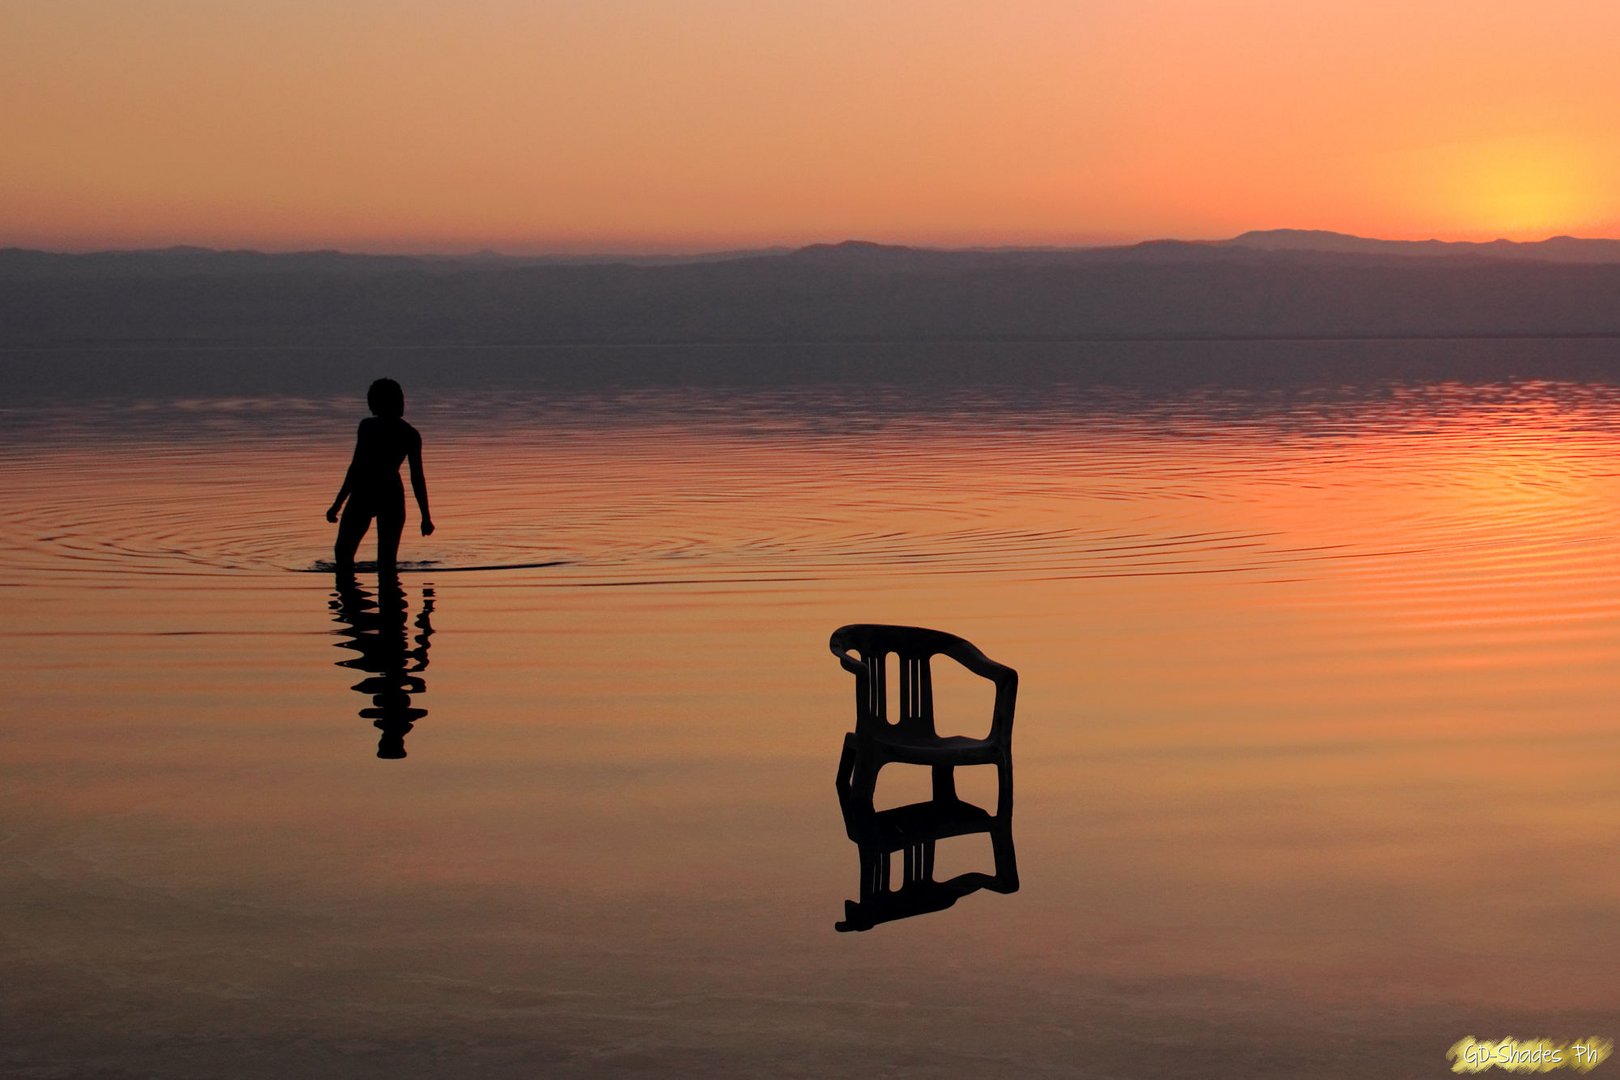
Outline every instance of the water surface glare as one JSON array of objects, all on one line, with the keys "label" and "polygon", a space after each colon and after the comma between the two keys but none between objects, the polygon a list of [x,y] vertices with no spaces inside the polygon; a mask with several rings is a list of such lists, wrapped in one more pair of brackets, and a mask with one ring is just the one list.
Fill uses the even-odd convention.
[{"label": "water surface glare", "polygon": [[[1458,1038],[1620,1035],[1610,958],[1620,935],[1620,736],[1613,721],[1620,692],[1620,388],[1591,382],[1509,381],[1158,391],[1065,384],[910,392],[896,386],[411,389],[439,532],[424,539],[406,522],[403,590],[333,590],[324,518],[353,442],[356,401],[279,395],[49,399],[0,408],[0,583],[8,705],[0,729],[0,1070],[19,1075],[799,1075],[1440,1076]],[[1015,834],[1022,888],[853,935],[833,932],[858,878],[832,782],[854,688],[824,645],[840,623],[939,625],[1020,670]],[[984,727],[984,687],[945,672],[936,691],[944,724]],[[926,798],[927,781],[892,765],[878,788],[883,803]],[[966,836],[939,848],[948,872],[981,867],[989,850]]]}]

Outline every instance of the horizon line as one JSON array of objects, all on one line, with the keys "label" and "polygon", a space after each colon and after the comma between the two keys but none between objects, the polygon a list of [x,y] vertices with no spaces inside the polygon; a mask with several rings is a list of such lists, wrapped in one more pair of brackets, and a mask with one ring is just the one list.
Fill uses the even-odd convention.
[{"label": "horizon line", "polygon": [[1246,238],[1280,234],[1339,238],[1364,242],[1398,244],[1436,244],[1481,247],[1500,245],[1531,246],[1561,240],[1620,243],[1620,237],[1552,233],[1538,239],[1517,240],[1501,236],[1486,240],[1450,240],[1435,236],[1413,237],[1370,236],[1336,230],[1285,226],[1249,229],[1224,237],[1149,236],[1140,239],[1077,243],[980,243],[959,245],[897,242],[850,236],[838,240],[797,243],[784,241],[735,246],[660,248],[568,248],[515,251],[488,247],[431,249],[316,247],[275,247],[215,246],[184,241],[146,246],[88,247],[43,247],[0,241],[0,251],[72,256],[162,254],[184,252],[268,255],[331,255],[384,258],[453,259],[692,259],[794,252],[818,248],[862,246],[945,253],[1073,252],[1128,249],[1153,244],[1221,245]]}]

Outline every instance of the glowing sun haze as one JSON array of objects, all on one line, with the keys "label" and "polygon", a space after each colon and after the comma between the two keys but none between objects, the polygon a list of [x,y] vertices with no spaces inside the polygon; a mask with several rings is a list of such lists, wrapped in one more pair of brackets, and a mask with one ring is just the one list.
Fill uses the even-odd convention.
[{"label": "glowing sun haze", "polygon": [[1413,0],[1397,3],[1231,0],[982,0],[8,0],[0,19],[0,244],[72,249],[173,244],[412,251],[690,250],[859,238],[934,245],[1090,243],[1162,236],[1208,237],[1283,225],[1401,238],[1483,239],[1617,231],[1620,5],[1608,0]]}]

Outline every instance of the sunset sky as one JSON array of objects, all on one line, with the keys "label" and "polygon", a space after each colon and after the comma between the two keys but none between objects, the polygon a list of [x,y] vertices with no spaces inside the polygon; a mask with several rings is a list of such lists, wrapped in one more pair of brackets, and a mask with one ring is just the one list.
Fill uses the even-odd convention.
[{"label": "sunset sky", "polygon": [[172,244],[393,251],[671,251],[861,239],[932,245],[1062,244],[1226,236],[1257,227],[1321,228],[1395,238],[1477,239],[1620,234],[1620,5],[1610,0],[1345,0],[353,0],[4,0],[0,19],[0,244],[71,250]]}]

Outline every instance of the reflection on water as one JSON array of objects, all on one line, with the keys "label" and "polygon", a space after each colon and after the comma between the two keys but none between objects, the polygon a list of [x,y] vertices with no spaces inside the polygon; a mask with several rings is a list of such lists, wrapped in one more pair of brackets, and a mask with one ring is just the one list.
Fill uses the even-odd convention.
[{"label": "reflection on water", "polygon": [[[445,394],[417,406],[453,516],[435,537],[413,542],[414,573],[486,569],[571,585],[881,581],[922,575],[1056,581],[1154,576],[1328,577],[1413,552],[1532,564],[1552,545],[1593,541],[1609,534],[1592,495],[1614,472],[1609,450],[1620,431],[1620,388],[1578,384],[1430,385],[1192,390],[1170,397],[1100,386],[938,388],[920,402],[836,387],[733,391],[651,390],[571,396]],[[351,432],[346,402],[229,399],[128,407],[96,403],[8,414],[0,540],[7,568],[49,575],[211,576],[318,568],[331,542],[321,489],[342,466]],[[276,499],[237,478],[260,473],[267,452],[278,462]],[[127,453],[101,453],[114,419]]]},{"label": "reflection on water", "polygon": [[370,673],[351,688],[371,697],[372,705],[358,712],[381,732],[376,756],[385,759],[400,759],[408,756],[403,742],[415,723],[427,715],[427,710],[412,705],[412,696],[426,693],[426,684],[420,673],[427,669],[435,596],[432,585],[421,588],[421,608],[412,621],[405,591],[397,580],[384,575],[373,593],[360,586],[354,577],[340,577],[329,605],[340,628],[338,647],[359,655],[336,662],[338,666]]},{"label": "reflection on water", "polygon": [[[944,910],[963,897],[982,889],[1003,893],[1013,893],[1019,888],[1010,816],[997,816],[963,800],[937,799],[874,812],[854,806],[846,797],[841,800],[847,834],[859,849],[860,871],[859,900],[845,902],[845,919],[835,925],[838,931],[863,931],[886,922]],[[943,839],[984,834],[990,838],[994,863],[992,872],[967,871],[938,882],[934,879],[936,846]],[[897,883],[893,874],[893,855],[902,854],[902,871]]]},{"label": "reflection on water", "polygon": [[[331,400],[262,396],[0,405],[0,677],[8,691],[0,732],[0,1074],[409,1075],[450,1060],[470,1075],[1069,1075],[1345,1078],[1439,1074],[1459,1038],[1611,1036],[1620,1001],[1604,958],[1620,935],[1620,390],[1612,380],[1190,386],[1170,392],[1075,384],[601,390],[461,389],[449,368],[411,411],[434,451],[436,535],[414,545],[404,590],[340,589],[304,570],[331,550],[323,511],[352,444],[352,386]],[[947,627],[1018,667],[1018,896],[974,895],[945,912],[836,936],[828,916],[852,895],[851,927],[1015,881],[1009,827],[997,860],[994,768],[956,768],[952,801],[919,765],[885,766],[871,814],[827,798],[832,746],[849,728],[849,681],[823,652],[828,629],[853,620]],[[992,684],[942,663],[932,675],[941,732],[983,734]],[[433,712],[455,735],[417,728],[411,767],[354,768],[357,736],[393,752],[419,716],[432,627],[469,647],[434,653]],[[346,722],[331,662],[337,640],[359,686]],[[959,370],[996,371],[995,350]]]},{"label": "reflection on water", "polygon": [[[996,814],[956,797],[953,790],[924,802],[877,810],[853,788],[856,748],[852,735],[846,742],[836,784],[847,835],[859,848],[859,900],[845,902],[845,919],[836,925],[838,931],[865,931],[881,923],[944,910],[963,897],[982,889],[1003,893],[1017,892],[1019,881],[1012,832],[1011,765],[1006,768],[1008,788]],[[940,882],[934,879],[938,841],[981,834],[989,836],[993,860],[992,872],[972,871],[960,873]],[[893,855],[902,855],[901,875],[895,881]]]}]

